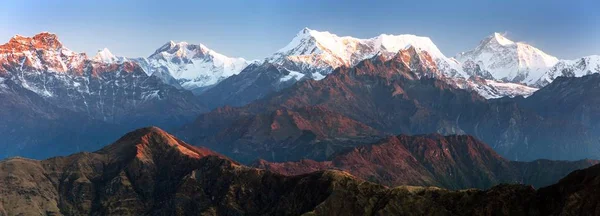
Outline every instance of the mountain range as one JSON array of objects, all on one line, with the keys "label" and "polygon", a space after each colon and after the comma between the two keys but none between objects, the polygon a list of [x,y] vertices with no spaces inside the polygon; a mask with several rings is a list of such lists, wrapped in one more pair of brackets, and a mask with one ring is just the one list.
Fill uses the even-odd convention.
[{"label": "mountain range", "polygon": [[[530,95],[538,88],[524,85],[518,82],[509,82],[503,77],[496,78],[486,75],[487,71],[483,65],[498,59],[508,59],[523,55],[517,51],[504,53],[503,51],[498,51],[501,56],[488,61],[473,61],[464,56],[465,62],[460,62],[453,58],[446,57],[429,38],[412,35],[382,35],[368,39],[359,39],[351,37],[342,37],[326,32],[321,32],[305,28],[298,33],[291,42],[261,63],[255,63],[262,66],[249,67],[237,76],[233,76],[216,85],[213,89],[208,89],[201,97],[206,97],[210,107],[217,107],[225,105],[244,105],[254,100],[287,87],[291,83],[306,79],[320,80],[338,67],[351,67],[363,60],[379,55],[391,57],[402,50],[412,50],[413,56],[422,57],[424,52],[431,59],[429,67],[435,66],[439,72],[432,74],[427,74],[444,80],[458,88],[472,90],[487,98],[496,98],[505,96]],[[511,65],[503,65],[499,62],[497,67],[503,67],[511,71]],[[492,44],[495,38],[487,38],[488,43]],[[268,68],[273,65],[268,71],[260,68]]]},{"label": "mountain range", "polygon": [[[264,76],[253,72],[252,68],[269,68],[266,66],[246,67],[251,64],[275,64],[278,72],[266,73],[271,77],[279,77],[269,82],[270,88],[264,95],[285,88],[289,83],[305,79],[321,79],[336,68],[342,66],[350,67],[361,61],[376,55],[392,56],[401,50],[413,47],[419,52],[424,51],[429,54],[440,72],[439,77],[443,76],[459,88],[472,90],[487,98],[496,98],[505,96],[530,95],[539,88],[546,85],[559,76],[580,76],[597,72],[596,67],[600,62],[597,56],[589,56],[574,60],[560,60],[526,43],[511,41],[499,33],[495,33],[481,41],[479,45],[472,50],[457,54],[455,58],[446,57],[429,38],[412,35],[388,35],[384,34],[368,39],[359,39],[347,36],[341,37],[331,33],[304,28],[284,47],[262,61],[247,61],[242,58],[233,58],[225,56],[201,44],[196,45],[183,42],[168,42],[146,58],[116,57],[106,48],[99,51],[91,60],[98,63],[113,64],[128,62],[135,62],[149,75],[154,75],[170,85],[192,91],[197,95],[248,68],[243,78],[235,77],[216,90],[221,91],[229,87],[224,94],[236,95],[244,89],[233,88],[231,83],[239,83],[233,80],[245,79],[245,86],[264,86]],[[64,48],[65,60],[58,65],[50,65],[31,59],[38,69],[45,67],[50,71],[65,71],[69,68],[83,67],[82,61],[88,57]],[[26,37],[16,35],[11,41],[27,40]],[[15,69],[4,66],[4,72]],[[3,64],[12,64],[5,58]],[[12,59],[18,66],[20,61]],[[224,104],[217,104],[210,107],[216,107]],[[36,37],[50,34],[43,33]],[[6,51],[13,49],[7,46]]]},{"label": "mountain range", "polygon": [[[505,96],[530,95],[539,88],[546,85],[559,76],[580,76],[596,72],[596,67],[600,62],[597,56],[588,56],[573,60],[561,60],[523,42],[513,42],[499,33],[495,33],[485,38],[472,50],[459,53],[453,58],[446,57],[429,38],[415,35],[390,35],[384,34],[368,39],[360,39],[347,36],[342,37],[325,31],[320,31],[304,28],[284,47],[263,60],[248,61],[242,58],[227,57],[201,44],[196,45],[183,42],[167,42],[146,58],[116,57],[106,48],[99,51],[93,59],[98,62],[119,63],[130,61],[139,64],[148,75],[154,74],[173,86],[190,90],[196,94],[200,94],[232,76],[238,74],[250,64],[261,65],[267,63],[277,65],[279,71],[287,71],[269,75],[280,78],[270,83],[271,86],[279,86],[286,82],[293,82],[305,79],[321,79],[336,68],[342,66],[350,67],[363,60],[378,55],[393,55],[401,50],[413,47],[417,50],[427,52],[432,58],[440,71],[440,75],[452,80],[457,87],[472,90],[487,98],[497,98]],[[258,75],[252,76],[256,83],[251,82],[246,73],[246,86],[259,85]],[[479,78],[488,82],[474,82],[471,78]],[[227,93],[234,94],[237,89],[230,89]],[[269,91],[281,90],[275,87]]]},{"label": "mountain range", "polygon": [[[213,215],[329,215],[333,212],[339,215],[547,215],[573,215],[583,212],[597,212],[597,189],[600,165],[575,171],[550,186],[538,189],[524,185],[511,185],[503,184],[484,190],[473,189],[456,191],[432,187],[404,186],[391,188],[362,180],[344,171],[328,170],[293,176],[286,176],[269,171],[247,167],[206,148],[192,146],[157,128],[143,128],[129,133],[112,144],[92,153],[85,152],[63,157],[56,157],[40,161],[22,158],[16,158],[0,161],[0,215],[185,215],[190,214]],[[474,147],[467,136],[445,137],[450,147],[464,148],[459,142],[468,141],[467,146]],[[492,159],[478,154],[479,149],[467,149],[476,159]],[[445,164],[451,171],[459,164]],[[552,169],[552,166],[539,166],[543,169]],[[484,171],[475,166],[474,171]],[[400,137],[401,141],[412,138]],[[426,137],[414,137],[421,140]]]},{"label": "mountain range", "polygon": [[[94,58],[88,58],[86,54],[73,52],[62,44],[56,35],[48,33],[42,33],[32,37],[15,36],[7,43],[0,46],[0,97],[3,98],[0,128],[3,137],[0,144],[6,150],[0,153],[0,157],[19,155],[37,158],[85,150],[93,150],[99,146],[80,146],[80,142],[86,144],[108,142],[116,139],[123,130],[129,130],[148,125],[157,125],[167,128],[174,128],[179,126],[200,113],[208,110],[197,97],[190,92],[165,83],[160,78],[147,74],[141,66],[133,62],[110,58],[106,50]],[[39,151],[46,148],[50,151]]]},{"label": "mountain range", "polygon": [[412,35],[382,35],[367,39],[359,39],[347,36],[341,37],[334,34],[305,28],[298,33],[289,44],[261,62],[256,62],[237,76],[232,76],[200,95],[208,101],[207,105],[212,108],[227,105],[243,105],[289,86],[295,82],[307,79],[319,80],[340,66],[351,67],[363,60],[379,55],[390,57],[402,50],[415,49],[417,53],[426,52],[439,72],[435,76],[458,88],[474,91],[487,99],[505,97],[528,96],[549,83],[559,76],[576,77],[597,72],[595,67],[600,61],[596,56],[589,56],[576,60],[561,60],[523,42],[513,42],[497,32],[485,38],[472,50],[459,53],[454,58],[446,57],[429,38]]},{"label": "mountain range", "polygon": [[[118,57],[105,48],[91,58],[66,48],[54,34],[45,32],[31,37],[16,36],[0,47],[0,96],[9,103],[3,103],[5,120],[0,127],[5,138],[0,145],[8,147],[0,157],[21,155],[38,158],[100,148],[99,143],[115,140],[122,131],[150,125],[157,125],[175,133],[194,144],[204,144],[223,153],[242,154],[233,158],[246,163],[260,158],[276,161],[304,159],[328,160],[333,152],[372,142],[390,135],[436,133],[445,134],[471,134],[489,144],[504,157],[513,160],[597,158],[598,151],[593,109],[596,100],[576,92],[585,92],[594,88],[591,84],[576,86],[578,82],[592,82],[597,66],[598,58],[591,56],[575,60],[560,60],[524,43],[511,41],[497,32],[485,39],[473,50],[461,53],[454,58],[446,57],[429,38],[412,35],[382,35],[368,39],[360,39],[304,28],[287,45],[262,61],[248,61],[224,56],[204,46],[170,41],[145,58]],[[580,100],[578,104],[555,103],[565,94],[573,94]],[[35,151],[42,146],[57,151]],[[563,110],[582,111],[576,115]],[[299,149],[289,153],[288,148]],[[572,81],[561,77],[574,77]],[[280,125],[267,125],[266,121]],[[265,148],[256,148],[259,143]]]},{"label": "mountain range", "polygon": [[221,107],[201,115],[193,122],[174,133],[193,144],[207,146],[245,163],[261,158],[277,162],[302,159],[327,160],[334,152],[371,142],[383,136],[394,134],[470,134],[485,142],[504,157],[511,160],[524,161],[539,159],[575,160],[587,158],[598,158],[598,131],[593,107],[597,107],[597,100],[589,92],[596,89],[594,83],[600,82],[600,75],[590,75],[578,78],[560,78],[527,98],[519,97],[488,100],[476,93],[455,87],[442,79],[422,77],[440,71],[427,67],[432,61],[417,64],[423,67],[414,67],[415,63],[428,58],[406,58],[411,51],[401,51],[391,59],[380,55],[360,62],[355,66],[338,68],[322,80],[305,80],[241,107]]}]

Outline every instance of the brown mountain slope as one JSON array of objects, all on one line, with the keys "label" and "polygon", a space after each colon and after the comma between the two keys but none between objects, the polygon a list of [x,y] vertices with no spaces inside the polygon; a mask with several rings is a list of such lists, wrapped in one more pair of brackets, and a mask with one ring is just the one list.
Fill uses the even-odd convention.
[{"label": "brown mountain slope", "polygon": [[82,153],[40,161],[17,158],[0,161],[0,215],[256,215],[489,215],[581,215],[598,213],[599,199],[596,195],[600,177],[599,166],[574,172],[557,184],[536,191],[531,187],[516,185],[500,185],[487,190],[473,190],[452,191],[436,188],[406,187],[389,188],[357,179],[343,171],[323,171],[289,177],[267,171],[242,166],[209,150],[190,146],[157,128],[144,128],[128,134],[114,144],[94,153]]},{"label": "brown mountain slope", "polygon": [[442,136],[436,134],[432,135],[405,136],[389,137],[371,145],[360,146],[334,156],[330,160],[319,162],[311,160],[303,160],[296,162],[286,162],[274,163],[261,160],[255,162],[253,166],[287,175],[297,175],[321,170],[332,169],[343,170],[363,179],[390,186],[408,185],[433,186],[456,189],[469,188],[487,188],[502,183],[518,183],[529,184],[539,187],[550,185],[574,170],[585,168],[597,164],[599,161],[590,160],[574,161],[576,162],[542,160],[530,162],[511,162],[501,157],[485,144],[471,136],[461,135]]},{"label": "brown mountain slope", "polygon": [[[300,107],[294,110],[283,108],[268,112],[257,114],[252,114],[244,112],[236,112],[237,108],[220,108],[214,113],[204,116],[201,125],[188,125],[189,129],[183,136],[191,137],[191,142],[203,145],[234,158],[242,163],[248,163],[260,158],[265,158],[276,161],[298,160],[304,158],[310,158],[324,160],[336,151],[364,143],[372,142],[378,139],[384,134],[364,124],[321,106]],[[196,131],[197,126],[207,129],[206,130]]]},{"label": "brown mountain slope", "polygon": [[[266,97],[239,108],[228,108],[226,113],[218,110],[203,115],[176,134],[194,145],[203,145],[215,149],[223,145],[238,145],[246,140],[230,140],[226,143],[217,143],[205,142],[221,135],[223,131],[236,130],[240,116],[264,115],[283,108],[293,110],[315,106],[324,108],[388,134],[427,134],[431,133],[450,134],[470,134],[487,143],[501,155],[511,160],[528,161],[543,158],[565,160],[575,160],[585,158],[596,158],[598,139],[594,129],[575,121],[569,121],[556,117],[545,117],[530,109],[523,107],[516,99],[486,100],[475,93],[455,88],[442,80],[427,78],[436,76],[424,76],[436,70],[408,65],[399,55],[390,59],[379,56],[365,60],[350,68],[342,66],[320,81],[306,80]],[[232,158],[245,161],[249,158],[260,158],[256,153],[240,158],[232,154]],[[307,148],[320,145],[304,144]],[[281,157],[269,160],[284,161]],[[223,122],[215,123],[219,119],[227,119]]]}]

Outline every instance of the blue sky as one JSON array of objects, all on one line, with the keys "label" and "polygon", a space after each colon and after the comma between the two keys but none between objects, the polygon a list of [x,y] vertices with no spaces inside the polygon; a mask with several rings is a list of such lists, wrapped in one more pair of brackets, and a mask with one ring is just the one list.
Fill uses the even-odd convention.
[{"label": "blue sky", "polygon": [[30,36],[42,31],[56,32],[64,45],[75,51],[93,54],[99,49],[107,47],[116,55],[132,57],[147,56],[163,44],[170,40],[202,43],[222,54],[253,59],[264,58],[284,46],[304,27],[329,31],[341,36],[352,36],[362,38],[374,37],[382,33],[393,34],[413,34],[430,37],[446,56],[453,56],[459,52],[474,48],[480,40],[494,32],[506,32],[508,38],[529,43],[552,55],[568,59],[600,53],[600,1],[594,0],[565,1],[545,0],[465,1],[436,1],[424,0],[400,1],[396,0],[376,1],[335,0],[327,1],[306,0],[208,1],[69,1],[48,0],[40,1],[20,0],[3,2],[0,8],[0,41],[7,41],[15,34]]}]

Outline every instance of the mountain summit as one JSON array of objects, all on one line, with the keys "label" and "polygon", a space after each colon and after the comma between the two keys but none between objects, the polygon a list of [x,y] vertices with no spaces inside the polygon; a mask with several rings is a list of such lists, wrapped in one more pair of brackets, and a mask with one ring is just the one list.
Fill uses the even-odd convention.
[{"label": "mountain summit", "polygon": [[58,36],[55,34],[47,32],[42,32],[32,37],[27,37],[19,35],[13,36],[10,40],[2,49],[11,51],[16,52],[33,49],[40,49],[57,50],[62,48],[62,43],[58,40]]},{"label": "mountain summit", "polygon": [[124,61],[124,58],[115,56],[111,52],[108,48],[104,48],[104,49],[98,51],[96,55],[94,56],[92,60],[98,62],[108,63],[109,64],[116,63]]},{"label": "mountain summit", "polygon": [[26,37],[19,35],[14,36],[6,43],[0,46],[0,74],[3,72],[14,71],[15,69],[22,70],[26,70],[42,72],[56,72],[65,73],[69,72],[78,73],[82,72],[84,63],[87,58],[86,53],[76,53],[63,46],[59,40],[57,35],[47,32],[43,32],[31,37]]},{"label": "mountain summit", "polygon": [[549,55],[538,49],[528,44],[520,42],[514,42],[508,39],[499,33],[494,33],[480,42],[476,48],[470,51],[460,53],[455,57],[464,65],[476,65],[482,70],[489,74],[494,80],[499,80],[518,83],[521,82],[530,85],[534,84],[544,73],[558,62],[557,58]]},{"label": "mountain summit", "polygon": [[411,46],[421,51],[426,51],[432,56],[435,61],[443,61],[449,64],[455,64],[448,60],[437,47],[428,37],[424,37],[406,34],[404,35],[388,35],[384,34],[368,39],[362,39],[346,36],[339,36],[326,31],[323,32],[306,28],[304,28],[293,38],[291,42],[267,59],[270,62],[282,65],[286,69],[298,71],[307,71],[324,75],[328,74],[334,69],[341,66],[352,66],[357,63],[378,54],[393,55]]},{"label": "mountain summit", "polygon": [[249,63],[243,58],[231,58],[216,52],[201,44],[189,44],[186,42],[177,42],[170,41],[158,49],[151,55],[147,58],[148,66],[151,74],[157,71],[164,71],[178,81],[179,85],[185,89],[192,90],[200,90],[213,85],[230,76],[237,74],[245,68]]},{"label": "mountain summit", "polygon": [[494,35],[489,36],[488,39],[488,43],[493,43],[491,42],[497,43],[503,46],[506,46],[514,44],[515,42],[512,41],[507,38],[502,34],[497,32],[496,32],[492,34]]}]

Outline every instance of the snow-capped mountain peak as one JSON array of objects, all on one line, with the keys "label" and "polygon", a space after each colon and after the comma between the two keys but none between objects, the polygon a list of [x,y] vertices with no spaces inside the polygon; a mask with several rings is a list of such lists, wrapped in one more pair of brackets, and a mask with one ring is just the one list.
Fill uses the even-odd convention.
[{"label": "snow-capped mountain peak", "polygon": [[516,43],[507,38],[502,34],[497,32],[494,33],[494,34],[489,37],[491,42],[492,41],[495,42],[503,46],[514,45],[512,44]]},{"label": "snow-capped mountain peak", "polygon": [[104,48],[104,49],[98,51],[96,55],[92,58],[92,61],[98,62],[109,63],[107,64],[117,63],[122,61],[122,58],[120,58],[112,54],[110,50],[108,48]]},{"label": "snow-capped mountain peak", "polygon": [[179,42],[169,41],[158,49],[148,58],[149,68],[156,70],[165,70],[171,76],[178,81],[183,88],[191,90],[201,88],[209,87],[232,75],[237,74],[247,66],[248,62],[242,58],[231,58],[216,52],[201,44],[190,44],[186,42]]},{"label": "snow-capped mountain peak", "polygon": [[431,55],[435,58],[446,58],[442,53],[429,37],[425,37],[408,34],[396,35],[381,34],[379,36],[366,40],[374,43],[374,46],[384,52],[397,52],[403,49],[407,49],[412,46],[417,50],[425,51]]},{"label": "snow-capped mountain peak", "polygon": [[19,52],[38,50],[51,50],[56,51],[62,49],[63,47],[62,43],[58,40],[58,36],[55,34],[47,32],[42,32],[31,37],[27,37],[19,35],[16,35],[11,38],[8,43],[5,44],[0,47],[0,51],[5,52]]},{"label": "snow-capped mountain peak", "polygon": [[520,42],[514,42],[508,39],[499,33],[494,33],[480,42],[476,48],[470,51],[459,53],[455,58],[464,65],[474,65],[479,67],[485,74],[489,74],[494,80],[502,80],[510,82],[522,82],[530,85],[534,83],[550,68],[559,61],[557,58],[549,55],[538,49],[528,44]]},{"label": "snow-capped mountain peak", "polygon": [[274,55],[267,59],[269,62],[281,65],[289,69],[306,73],[316,73],[327,74],[335,68],[342,66],[351,66],[365,59],[370,58],[377,54],[388,55],[394,55],[401,50],[411,46],[418,50],[425,51],[431,55],[436,62],[441,62],[443,66],[444,71],[453,71],[452,74],[458,74],[458,66],[457,62],[445,57],[430,38],[408,34],[398,35],[392,35],[384,34],[368,39],[362,39],[346,36],[341,36],[325,31],[320,31],[304,28],[284,47],[276,52]]},{"label": "snow-capped mountain peak", "polygon": [[326,31],[322,32],[314,30],[308,28],[304,28],[286,46],[276,52],[276,56],[278,54],[282,56],[296,56],[296,57],[312,55],[323,55],[325,63],[335,67],[347,64],[351,54],[353,53],[351,49],[353,44],[358,43],[357,39],[350,37],[340,37]]},{"label": "snow-capped mountain peak", "polygon": [[[494,32],[494,33],[484,38],[475,49],[476,50],[482,50],[486,49],[495,50],[499,50],[503,48],[511,47],[512,46],[516,46],[517,43],[505,37],[505,34]],[[460,54],[464,54],[470,52],[468,51],[467,52],[463,52]]]},{"label": "snow-capped mountain peak", "polygon": [[[154,59],[175,57],[191,59],[198,59],[203,58],[207,56],[210,56],[214,58],[219,58],[223,59],[228,57],[212,50],[202,44],[190,44],[186,42],[178,42],[170,41],[155,51],[149,58],[156,58]],[[241,59],[240,57],[236,59]]]},{"label": "snow-capped mountain peak", "polygon": [[[63,46],[56,35],[48,32],[42,32],[31,37],[27,37],[19,35],[13,36],[7,43],[0,45],[0,65],[6,65],[6,68],[0,66],[0,72],[15,69],[27,71],[52,72],[80,72],[84,62],[88,57],[83,53],[76,53]],[[9,65],[20,65],[16,68]]]},{"label": "snow-capped mountain peak", "polygon": [[175,44],[175,42],[171,40],[172,41],[170,41],[166,43],[155,51],[151,56],[173,49],[177,44],[176,42]]}]

